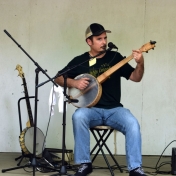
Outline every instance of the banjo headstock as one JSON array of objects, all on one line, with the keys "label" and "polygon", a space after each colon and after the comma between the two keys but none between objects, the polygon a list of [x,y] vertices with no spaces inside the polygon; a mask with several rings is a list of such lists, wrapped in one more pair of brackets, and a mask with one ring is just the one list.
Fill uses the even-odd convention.
[{"label": "banjo headstock", "polygon": [[16,66],[16,70],[18,70],[19,74],[18,76],[21,76],[19,77],[24,78],[24,73],[21,66],[19,64]]},{"label": "banjo headstock", "polygon": [[156,41],[151,41],[145,44],[139,49],[141,52],[146,52],[147,54],[149,50],[153,49],[154,50],[155,45]]}]

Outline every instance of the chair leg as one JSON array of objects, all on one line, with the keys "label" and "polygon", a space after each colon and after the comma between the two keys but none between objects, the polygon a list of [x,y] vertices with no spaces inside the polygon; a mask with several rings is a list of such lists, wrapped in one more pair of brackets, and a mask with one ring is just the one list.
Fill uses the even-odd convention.
[{"label": "chair leg", "polygon": [[[100,145],[100,140],[98,140],[98,139],[93,130],[92,131],[92,132],[96,140],[99,147],[99,149],[96,154],[96,157],[95,155],[93,159],[92,160],[92,164],[98,154],[101,149],[102,154],[109,169],[111,173],[111,176],[114,176],[113,170],[112,170],[107,158],[105,154],[104,153],[103,148],[102,150],[102,145]],[[105,133],[106,135],[106,132]]]},{"label": "chair leg", "polygon": [[[111,157],[116,165],[122,174],[123,170],[121,168],[113,155],[106,144],[107,143],[105,143],[109,136],[112,132],[113,130],[110,132],[109,133],[106,137],[102,144],[104,146],[105,146]],[[99,136],[100,138],[101,136],[101,135],[99,131],[97,131],[97,132]]]},{"label": "chair leg", "polygon": [[92,132],[92,133],[94,137],[95,138],[97,143],[96,144],[92,150],[90,154],[92,155],[94,151],[97,147],[99,147],[98,150],[94,156],[92,160],[92,162],[93,162],[99,153],[102,147],[103,147],[103,142],[100,146],[100,143],[103,139],[102,140],[103,136],[107,133],[107,129],[106,131],[105,129],[102,135],[99,139],[100,140],[98,140],[94,131],[93,129]]},{"label": "chair leg", "polygon": [[[97,142],[93,149],[92,149],[90,154],[92,155],[95,150],[99,145],[102,140],[103,136],[107,133],[107,129],[106,131],[105,129],[102,135],[99,139],[99,140],[95,142]],[[92,134],[93,134],[94,138],[96,138],[96,134],[95,134],[94,130],[91,130]],[[97,154],[100,152],[100,146],[99,149],[95,155],[94,155],[96,159]],[[101,149],[103,145],[101,143]]]},{"label": "chair leg", "polygon": [[98,134],[100,138],[99,141],[100,139],[99,145],[101,141],[102,143],[99,148],[98,152],[98,154],[101,149],[106,143],[106,142],[110,135],[113,131],[113,129],[111,130],[109,132],[105,138],[106,139],[103,139],[105,135],[108,131],[109,130],[104,130],[104,132],[101,136],[101,132],[100,134],[99,130],[97,130],[97,134]]}]

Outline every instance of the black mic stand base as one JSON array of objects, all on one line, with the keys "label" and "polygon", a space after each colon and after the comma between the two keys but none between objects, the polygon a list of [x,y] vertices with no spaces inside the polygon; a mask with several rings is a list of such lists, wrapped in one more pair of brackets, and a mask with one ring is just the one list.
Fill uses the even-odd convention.
[{"label": "black mic stand base", "polygon": [[36,158],[32,158],[30,163],[30,160],[27,165],[26,163],[24,166],[20,166],[6,169],[2,169],[2,173],[4,173],[8,171],[15,170],[23,168],[25,168],[29,167],[27,168],[31,167],[32,168],[33,166],[33,176],[35,175],[35,168],[41,168],[42,167],[43,168],[57,172],[58,172],[60,171],[56,169],[51,167],[46,166],[42,164],[37,163]]}]

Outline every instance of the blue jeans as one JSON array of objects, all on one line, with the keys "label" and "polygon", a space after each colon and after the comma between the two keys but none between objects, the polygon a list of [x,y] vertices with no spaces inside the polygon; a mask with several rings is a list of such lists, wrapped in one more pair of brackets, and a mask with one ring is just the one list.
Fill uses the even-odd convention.
[{"label": "blue jeans", "polygon": [[131,113],[129,110],[122,107],[119,107],[111,109],[106,109],[91,107],[93,108],[81,108],[77,109],[73,115],[72,119],[73,121],[73,129],[75,142],[74,153],[74,159],[76,164],[91,162],[90,155],[90,133],[89,128],[100,125],[105,125],[110,126],[115,129],[121,132],[125,135],[126,147],[126,157],[128,166],[128,170],[131,170],[141,166],[142,164],[141,147],[141,139],[140,128],[139,124],[137,120]]}]

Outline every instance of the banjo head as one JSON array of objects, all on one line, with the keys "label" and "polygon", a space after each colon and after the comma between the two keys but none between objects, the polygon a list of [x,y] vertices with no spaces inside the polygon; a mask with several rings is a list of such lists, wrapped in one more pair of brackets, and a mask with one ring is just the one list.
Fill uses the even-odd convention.
[{"label": "banjo head", "polygon": [[80,90],[75,88],[69,88],[69,94],[72,99],[77,99],[78,101],[78,103],[72,103],[74,106],[79,107],[90,107],[95,105],[99,100],[101,96],[102,90],[101,84],[99,84],[99,83],[95,77],[89,74],[82,74],[75,77],[75,79],[88,78],[90,79],[89,85],[84,90]]},{"label": "banjo head", "polygon": [[[34,127],[29,127],[31,128],[26,127],[28,128],[25,128],[21,134],[19,139],[21,148],[22,148],[23,152],[27,154],[31,153],[32,155],[33,151],[33,145],[34,131]],[[43,151],[45,147],[44,141],[45,139],[43,132],[38,128],[36,128],[36,155],[40,155]]]}]

